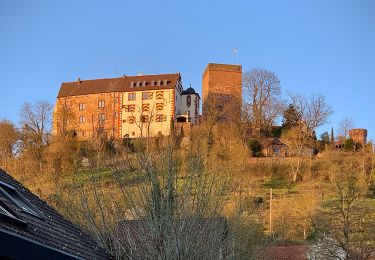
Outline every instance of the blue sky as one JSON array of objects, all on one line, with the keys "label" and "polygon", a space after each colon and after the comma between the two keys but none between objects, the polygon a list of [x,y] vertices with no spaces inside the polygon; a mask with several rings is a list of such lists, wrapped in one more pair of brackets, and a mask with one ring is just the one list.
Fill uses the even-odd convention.
[{"label": "blue sky", "polygon": [[201,75],[208,62],[235,63],[232,48],[237,47],[238,51],[237,61],[245,71],[258,67],[273,71],[280,77],[283,93],[289,91],[303,94],[322,93],[335,111],[328,124],[319,129],[318,133],[336,126],[343,117],[352,117],[356,127],[368,128],[370,138],[375,138],[375,122],[372,115],[375,90],[375,0],[345,1],[324,0],[318,1],[201,1],[81,1],[75,0],[53,1],[34,1],[0,0],[0,118],[7,118],[17,122],[19,109],[25,101],[44,99],[54,103],[61,81],[75,81],[78,77],[84,79],[103,78],[123,75],[167,73],[180,72],[185,86],[191,84],[196,90],[201,91]]}]

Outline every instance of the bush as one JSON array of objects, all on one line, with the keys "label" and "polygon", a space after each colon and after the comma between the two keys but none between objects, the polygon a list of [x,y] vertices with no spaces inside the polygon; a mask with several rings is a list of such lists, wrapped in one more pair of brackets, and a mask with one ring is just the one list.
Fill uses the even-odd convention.
[{"label": "bush", "polygon": [[249,149],[252,156],[254,157],[258,157],[262,156],[262,147],[260,143],[257,139],[250,139],[247,143],[248,149]]}]

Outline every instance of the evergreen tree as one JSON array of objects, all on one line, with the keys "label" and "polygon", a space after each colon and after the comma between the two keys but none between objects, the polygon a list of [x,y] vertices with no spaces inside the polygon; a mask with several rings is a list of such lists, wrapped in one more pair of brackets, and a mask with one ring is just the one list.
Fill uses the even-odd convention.
[{"label": "evergreen tree", "polygon": [[321,140],[326,144],[328,144],[330,141],[330,137],[328,132],[327,131],[323,133],[322,133],[320,137],[321,137]]},{"label": "evergreen tree", "polygon": [[290,129],[296,126],[300,123],[302,117],[300,113],[291,103],[286,110],[283,113],[282,125],[283,129]]}]

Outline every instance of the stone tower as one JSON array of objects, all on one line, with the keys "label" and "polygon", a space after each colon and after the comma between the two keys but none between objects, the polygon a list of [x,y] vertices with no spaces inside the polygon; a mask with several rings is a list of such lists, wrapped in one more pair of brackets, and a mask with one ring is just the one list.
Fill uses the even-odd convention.
[{"label": "stone tower", "polygon": [[209,63],[206,68],[202,76],[202,103],[203,117],[211,116],[215,116],[218,121],[236,121],[240,119],[240,115],[242,102],[242,66],[240,65],[221,64]]},{"label": "stone tower", "polygon": [[358,129],[352,129],[349,131],[349,135],[351,139],[352,138],[354,142],[362,144],[366,144],[367,134],[367,130],[365,129],[360,128]]}]

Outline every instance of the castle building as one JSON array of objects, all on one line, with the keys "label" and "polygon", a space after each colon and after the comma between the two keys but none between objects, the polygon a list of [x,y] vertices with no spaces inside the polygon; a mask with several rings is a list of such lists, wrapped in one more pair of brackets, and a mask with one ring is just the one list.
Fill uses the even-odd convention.
[{"label": "castle building", "polygon": [[187,122],[198,123],[200,97],[191,87],[184,92],[182,85],[180,74],[171,74],[125,76],[117,78],[86,80],[79,79],[74,82],[62,83],[54,110],[53,131],[55,135],[63,134],[68,131],[72,131],[79,139],[86,139],[103,134],[109,137],[119,138],[128,137],[132,138],[166,136],[171,133],[173,123],[178,118],[185,117]]},{"label": "castle building", "polygon": [[363,144],[361,145],[366,144],[367,140],[367,130],[365,129],[359,128],[357,129],[353,129],[349,130],[349,135],[352,140],[356,143]]},{"label": "castle building", "polygon": [[225,121],[229,120],[231,121],[240,119],[242,100],[242,66],[240,65],[221,64],[209,63],[206,68],[202,76],[202,101],[203,117],[215,116],[218,121]]},{"label": "castle building", "polygon": [[199,122],[200,99],[200,97],[198,93],[196,93],[194,89],[191,86],[187,89],[182,91],[181,102],[181,112],[183,113],[183,117],[176,118],[178,122],[190,122],[194,124],[198,124]]}]

